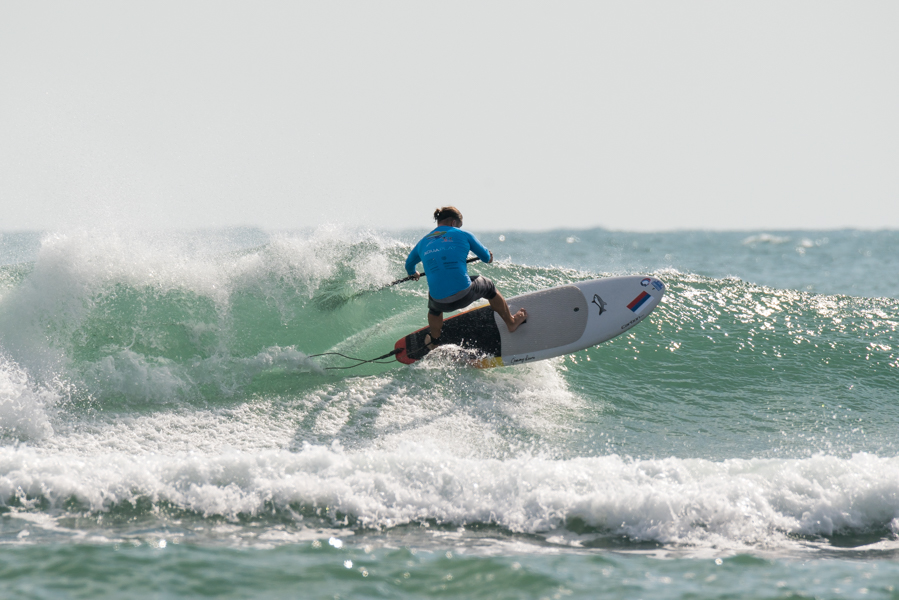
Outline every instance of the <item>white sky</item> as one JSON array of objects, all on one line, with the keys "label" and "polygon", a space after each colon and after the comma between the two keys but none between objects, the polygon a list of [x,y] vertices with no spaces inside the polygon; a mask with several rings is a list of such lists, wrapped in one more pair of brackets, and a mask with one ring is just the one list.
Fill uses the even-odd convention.
[{"label": "white sky", "polygon": [[334,222],[383,228],[429,227],[435,206],[457,204],[472,230],[604,227],[637,231],[669,229],[899,228],[899,1],[511,2],[371,2],[22,1],[0,0],[0,230],[49,229],[96,224],[188,228],[239,225],[291,228]]}]

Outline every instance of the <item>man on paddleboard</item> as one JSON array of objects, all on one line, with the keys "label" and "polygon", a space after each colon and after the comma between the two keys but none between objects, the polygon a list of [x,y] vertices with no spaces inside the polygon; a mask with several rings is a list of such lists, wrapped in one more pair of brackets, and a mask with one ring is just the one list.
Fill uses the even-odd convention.
[{"label": "man on paddleboard", "polygon": [[504,298],[496,289],[492,280],[482,276],[469,276],[467,270],[467,257],[470,250],[483,262],[490,263],[493,259],[492,253],[471,234],[460,229],[463,223],[460,211],[452,205],[435,210],[434,215],[437,227],[418,242],[407,258],[405,264],[406,272],[417,281],[421,275],[415,270],[418,263],[422,261],[429,285],[428,320],[430,331],[425,340],[428,348],[432,349],[439,345],[443,322],[443,313],[461,309],[481,298],[487,299],[491,307],[504,321],[510,332],[514,332],[527,318],[527,312],[522,307],[512,316]]}]

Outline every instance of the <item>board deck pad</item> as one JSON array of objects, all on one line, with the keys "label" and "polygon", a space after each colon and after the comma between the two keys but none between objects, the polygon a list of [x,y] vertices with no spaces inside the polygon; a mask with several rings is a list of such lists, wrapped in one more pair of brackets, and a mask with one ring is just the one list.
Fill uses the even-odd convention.
[{"label": "board deck pad", "polygon": [[[496,356],[501,353],[500,333],[494,319],[494,312],[490,306],[486,305],[453,316],[445,319],[441,333],[441,343],[446,344],[452,344],[479,353]],[[425,337],[430,331],[429,327],[425,327],[408,335],[396,343],[395,348],[405,348],[396,356],[399,361],[407,364],[411,364],[426,355],[429,351],[425,343]],[[501,322],[505,329],[505,324]]]},{"label": "board deck pad", "polygon": [[[527,310],[528,320],[511,333],[498,314],[487,304],[446,318],[441,333],[441,343],[462,348],[461,357],[475,366],[492,367],[519,364],[572,353],[606,341],[631,329],[651,313],[663,298],[665,286],[662,280],[649,276],[623,276],[578,282],[520,295],[507,300],[512,315],[521,307]],[[397,361],[411,365],[429,353],[424,341],[430,327],[424,327],[399,340],[395,345]]]}]

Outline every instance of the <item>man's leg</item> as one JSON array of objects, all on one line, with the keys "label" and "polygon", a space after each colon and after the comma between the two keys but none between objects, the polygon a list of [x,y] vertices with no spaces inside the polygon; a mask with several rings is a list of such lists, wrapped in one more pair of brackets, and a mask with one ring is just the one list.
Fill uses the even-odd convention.
[{"label": "man's leg", "polygon": [[519,309],[514,316],[510,314],[507,302],[501,294],[497,291],[496,295],[488,301],[491,307],[496,313],[498,313],[509,329],[510,333],[515,331],[527,318],[527,311],[523,308]]},{"label": "man's leg", "polygon": [[443,317],[443,313],[436,314],[436,315],[429,311],[428,316],[428,323],[429,323],[431,339],[436,339],[440,337],[442,331]]}]

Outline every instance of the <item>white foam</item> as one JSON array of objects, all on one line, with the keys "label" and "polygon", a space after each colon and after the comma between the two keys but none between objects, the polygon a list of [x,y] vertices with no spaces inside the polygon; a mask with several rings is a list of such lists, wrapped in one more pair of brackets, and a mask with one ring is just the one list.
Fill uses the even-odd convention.
[{"label": "white foam", "polygon": [[[240,389],[255,374],[278,368],[295,372],[303,382],[310,378],[302,372],[315,370],[314,362],[292,348],[271,347],[255,357],[207,366],[200,360],[187,374],[162,365],[148,376],[110,370],[108,380],[101,383],[111,390],[117,385],[130,386],[131,397],[145,397],[165,403],[159,410],[137,415],[103,411],[83,417],[70,416],[55,423],[57,435],[41,445],[48,451],[88,456],[109,452],[148,453],[249,451],[298,448],[302,442],[321,443],[336,439],[352,450],[364,448],[395,451],[410,439],[464,457],[495,457],[512,455],[524,449],[547,454],[575,430],[586,402],[568,390],[563,376],[551,360],[513,370],[477,371],[451,364],[435,364],[416,369],[401,368],[384,375],[333,380],[315,378],[316,384],[311,390],[278,396],[268,394],[226,403],[218,408],[199,409],[187,403],[168,403],[188,375],[195,386],[217,384],[226,394],[228,381]],[[173,384],[164,383],[163,375],[176,374]],[[140,362],[133,369],[150,368]],[[223,381],[222,373],[232,378]]]},{"label": "white foam", "polygon": [[53,430],[47,415],[47,409],[53,406],[58,399],[58,395],[46,388],[32,384],[23,370],[0,354],[0,438],[9,437],[24,440],[35,440],[52,436]]},{"label": "white foam", "polygon": [[81,458],[44,454],[33,448],[0,449],[0,497],[8,498],[17,493],[42,497],[57,506],[74,497],[94,511],[104,511],[119,503],[147,499],[167,502],[205,516],[218,515],[234,520],[239,515],[260,515],[273,506],[289,513],[292,505],[317,506],[354,517],[362,526],[382,528],[430,520],[451,524],[491,523],[514,532],[554,535],[573,519],[614,535],[678,545],[724,548],[759,547],[771,549],[794,544],[790,536],[813,536],[886,529],[898,518],[899,460],[860,454],[847,459],[823,456],[800,460],[729,460],[720,462],[676,459],[634,461],[615,456],[552,460],[525,455],[507,460],[459,458],[425,445],[408,442],[395,450],[344,451],[340,446],[306,446],[300,451],[227,452],[215,455],[184,454],[135,456],[119,452]]},{"label": "white foam", "polygon": [[472,370],[446,359],[438,357],[385,375],[346,379],[338,384],[326,386],[303,397],[304,430],[312,441],[336,437],[349,447],[372,445],[380,449],[395,449],[406,440],[413,439],[447,448],[459,456],[503,456],[522,447],[530,447],[545,439],[553,439],[556,444],[574,429],[571,425],[586,407],[584,400],[569,390],[556,361],[545,361],[517,369]]}]

